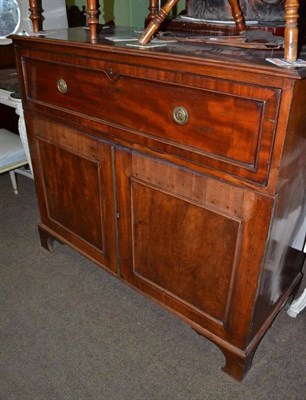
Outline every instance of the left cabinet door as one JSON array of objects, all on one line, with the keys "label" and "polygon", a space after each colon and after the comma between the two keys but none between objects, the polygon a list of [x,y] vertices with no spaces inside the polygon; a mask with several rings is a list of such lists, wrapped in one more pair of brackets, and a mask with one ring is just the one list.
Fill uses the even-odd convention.
[{"label": "left cabinet door", "polygon": [[112,146],[94,137],[60,123],[26,113],[26,117],[29,140],[41,217],[40,230],[45,238],[49,236],[69,245],[89,257],[102,266],[116,273],[117,269],[116,254],[115,206],[113,192],[112,155]]}]

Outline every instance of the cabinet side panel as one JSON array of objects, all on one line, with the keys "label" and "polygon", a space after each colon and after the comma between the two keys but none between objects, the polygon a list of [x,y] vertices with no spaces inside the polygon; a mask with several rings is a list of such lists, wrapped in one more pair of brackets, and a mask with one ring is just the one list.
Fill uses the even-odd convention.
[{"label": "cabinet side panel", "polygon": [[297,81],[294,88],[293,99],[290,109],[290,114],[280,167],[278,183],[278,194],[276,199],[274,213],[267,248],[254,317],[254,325],[250,336],[254,336],[269,315],[273,312],[276,307],[280,307],[288,297],[301,277],[301,272],[305,256],[302,252],[305,240],[306,198],[306,115],[305,111],[306,97],[306,81]]}]

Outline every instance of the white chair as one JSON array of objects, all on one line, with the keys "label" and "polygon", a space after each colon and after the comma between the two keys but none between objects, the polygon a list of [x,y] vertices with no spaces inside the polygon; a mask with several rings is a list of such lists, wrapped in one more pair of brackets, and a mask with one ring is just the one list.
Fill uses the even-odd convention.
[{"label": "white chair", "polygon": [[15,194],[18,194],[18,190],[16,178],[16,173],[21,174],[28,177],[34,179],[30,169],[28,170],[24,167],[28,164],[28,160],[22,143],[20,137],[16,134],[6,129],[0,129],[0,174],[5,172],[9,172],[13,188]]},{"label": "white chair", "polygon": [[[287,311],[288,315],[293,318],[294,318],[304,309],[306,309],[306,286],[303,291],[299,297],[293,301],[290,307]],[[302,247],[303,245],[303,252],[306,253],[306,239],[305,235],[306,231],[306,217],[305,217],[297,233],[295,240],[293,244],[293,247],[298,249]]]},{"label": "white chair", "polygon": [[[19,136],[0,126],[0,174],[6,172],[10,172],[10,177],[15,194],[18,194],[16,177],[16,173],[26,176],[33,179],[32,168],[22,107],[21,100],[12,98],[9,90],[5,88],[0,88],[0,103],[16,109],[16,112],[19,116],[18,126],[19,132]],[[29,8],[30,4],[28,0],[0,0],[0,45],[7,45],[11,43],[11,39],[6,38],[11,34],[30,34],[33,30],[32,24],[29,17]],[[43,0],[42,5],[45,11],[44,14],[45,19],[44,24],[44,29],[59,29],[68,27],[65,0]],[[24,166],[29,165],[29,170]]]},{"label": "white chair", "polygon": [[[22,174],[28,177],[33,178],[31,170],[26,169],[25,165],[29,164],[31,169],[31,162],[28,147],[22,107],[20,99],[12,97],[11,94],[13,93],[10,85],[15,79],[17,82],[17,75],[13,73],[14,69],[0,69],[0,104],[14,108],[17,115],[19,115],[18,124],[18,128],[20,136],[11,132],[0,125],[0,173],[9,172],[12,184],[15,194],[18,194],[16,173]],[[11,40],[6,37],[13,33],[18,33],[20,29],[23,29],[19,4],[18,0],[7,0],[4,2],[0,0],[0,47],[10,44]]]},{"label": "white chair", "polygon": [[306,308],[306,287],[299,298],[293,301],[290,307],[287,311],[287,313],[290,317],[295,318],[302,310]]}]

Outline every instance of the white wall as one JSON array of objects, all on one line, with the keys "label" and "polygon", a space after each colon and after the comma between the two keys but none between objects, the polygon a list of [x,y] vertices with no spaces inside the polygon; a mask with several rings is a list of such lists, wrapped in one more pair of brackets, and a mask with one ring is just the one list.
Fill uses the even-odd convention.
[{"label": "white wall", "polygon": [[[59,29],[68,27],[65,0],[42,0],[42,6],[44,10],[43,14],[45,18],[43,25],[43,30],[54,29]],[[21,30],[24,30],[28,32],[32,31],[32,24],[29,18],[29,0],[18,0],[20,5],[21,11]]]}]

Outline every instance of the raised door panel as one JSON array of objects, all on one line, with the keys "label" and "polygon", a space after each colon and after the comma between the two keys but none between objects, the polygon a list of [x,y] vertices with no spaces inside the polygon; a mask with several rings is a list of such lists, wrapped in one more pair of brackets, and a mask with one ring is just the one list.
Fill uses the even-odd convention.
[{"label": "raised door panel", "polygon": [[114,204],[113,195],[111,146],[70,128],[38,117],[28,117],[31,146],[35,153],[34,159],[34,169],[40,204],[42,223],[58,235],[62,239],[85,253],[104,266],[116,272],[116,260]]},{"label": "raised door panel", "polygon": [[181,198],[170,192],[167,193],[138,181],[133,181],[131,185],[132,195],[133,261],[133,274],[159,289],[169,293],[183,302],[209,315],[223,324],[227,318],[227,304],[230,293],[231,279],[234,269],[234,263],[241,222],[205,208],[201,205],[194,204],[188,199]]},{"label": "raised door panel", "polygon": [[[252,306],[255,299],[265,240],[267,234],[272,203],[270,199],[258,199],[257,195],[240,188],[134,152],[122,150],[116,152],[116,164],[118,188],[119,239],[121,254],[121,276],[137,287],[180,315],[198,330],[202,328],[227,340],[232,340],[233,344],[243,347],[246,341]],[[259,213],[268,219],[259,225]]]}]

